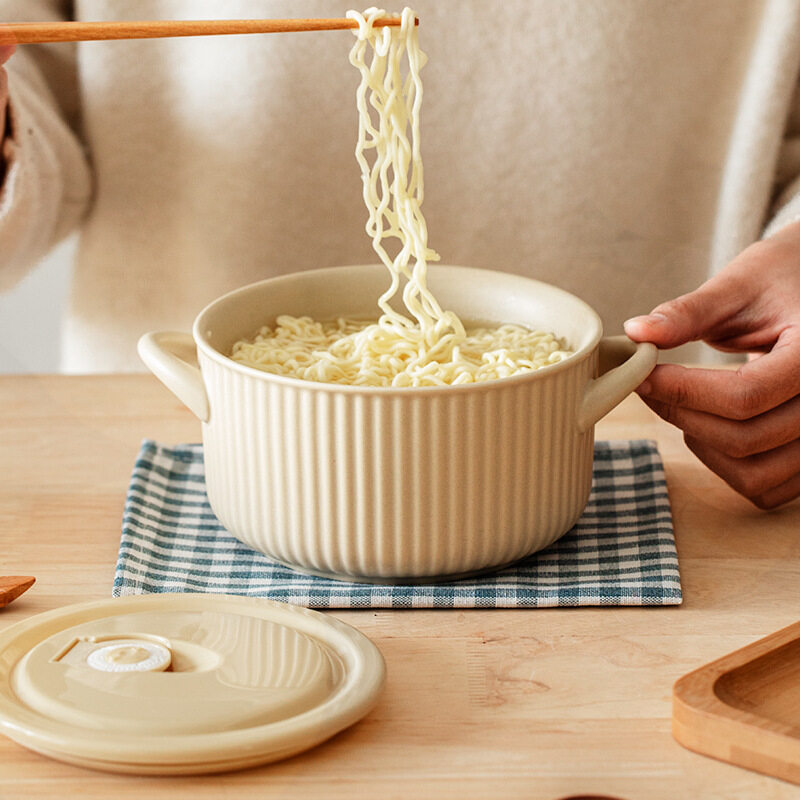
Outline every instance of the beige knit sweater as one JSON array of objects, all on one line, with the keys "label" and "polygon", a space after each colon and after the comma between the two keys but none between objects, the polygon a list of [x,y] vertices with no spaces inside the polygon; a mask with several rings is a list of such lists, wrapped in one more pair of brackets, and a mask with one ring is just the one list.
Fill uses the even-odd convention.
[{"label": "beige knit sweater", "polygon": [[[795,92],[800,64],[800,0],[417,0],[422,47],[427,51],[422,141],[430,244],[449,262],[516,272],[560,285],[584,298],[600,312],[609,333],[619,332],[624,319],[698,285],[751,241],[800,216],[800,100]],[[366,234],[358,168],[354,159],[356,72],[346,60],[353,36],[347,32],[22,46],[8,63],[12,138],[4,145],[8,166],[0,198],[0,286],[10,287],[65,233],[79,225],[81,233],[62,360],[67,371],[139,370],[135,340],[149,328],[189,329],[195,314],[212,298],[239,285],[288,271],[375,260]],[[334,0],[79,0],[67,11],[54,1],[0,0],[0,17],[21,20],[72,14],[83,19],[339,16],[350,4]]]}]

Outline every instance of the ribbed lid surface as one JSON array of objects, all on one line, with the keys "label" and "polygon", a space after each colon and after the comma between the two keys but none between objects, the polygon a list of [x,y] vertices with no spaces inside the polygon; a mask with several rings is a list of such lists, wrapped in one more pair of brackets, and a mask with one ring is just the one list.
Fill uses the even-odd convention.
[{"label": "ribbed lid surface", "polygon": [[373,706],[384,680],[384,663],[374,644],[352,628],[316,612],[269,601],[219,595],[167,594],[124,598],[69,607],[35,617],[0,633],[0,730],[25,745],[57,758],[106,769],[141,772],[199,772],[262,763],[310,747],[360,718]]}]

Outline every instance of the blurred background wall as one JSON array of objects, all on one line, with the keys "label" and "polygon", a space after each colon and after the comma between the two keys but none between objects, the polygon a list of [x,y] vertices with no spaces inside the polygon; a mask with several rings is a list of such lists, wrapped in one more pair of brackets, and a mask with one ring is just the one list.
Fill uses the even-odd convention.
[{"label": "blurred background wall", "polygon": [[60,347],[60,327],[67,296],[75,248],[75,236],[62,243],[54,250],[10,292],[0,294],[0,373],[50,373],[58,371]]}]

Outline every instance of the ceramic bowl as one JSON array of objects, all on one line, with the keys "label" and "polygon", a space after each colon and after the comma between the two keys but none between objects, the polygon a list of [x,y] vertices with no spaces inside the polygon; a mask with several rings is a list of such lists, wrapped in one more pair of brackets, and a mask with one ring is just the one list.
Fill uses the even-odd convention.
[{"label": "ceramic bowl", "polygon": [[456,311],[464,320],[510,322],[548,331],[566,339],[574,354],[562,362],[523,375],[472,385],[393,389],[326,384],[270,374],[229,359],[232,345],[282,314],[328,319],[340,316],[377,316],[376,300],[388,283],[385,269],[373,264],[300,272],[245,286],[212,302],[196,318],[192,333],[155,332],[141,337],[138,351],[146,364],[201,420],[208,501],[230,534],[275,560],[305,572],[352,580],[407,582],[459,577],[508,565],[551,544],[574,525],[586,504],[591,486],[594,424],[644,380],[656,363],[656,348],[619,337],[603,338],[600,318],[586,303],[557,287],[507,273],[437,264],[429,273],[429,286],[443,307]]}]

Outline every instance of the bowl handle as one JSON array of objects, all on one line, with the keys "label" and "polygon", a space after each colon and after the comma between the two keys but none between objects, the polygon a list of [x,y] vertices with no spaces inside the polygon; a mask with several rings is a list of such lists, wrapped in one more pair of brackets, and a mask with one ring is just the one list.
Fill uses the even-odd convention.
[{"label": "bowl handle", "polygon": [[599,377],[588,382],[578,413],[578,427],[581,432],[585,432],[617,405],[647,377],[656,365],[658,354],[657,348],[651,343],[635,343],[625,335],[603,338],[599,345]]},{"label": "bowl handle", "polygon": [[208,422],[210,415],[208,399],[200,370],[197,365],[196,348],[193,338],[189,334],[178,332],[151,332],[142,336],[138,342],[138,353],[145,364],[157,378],[181,400],[202,422]]}]

